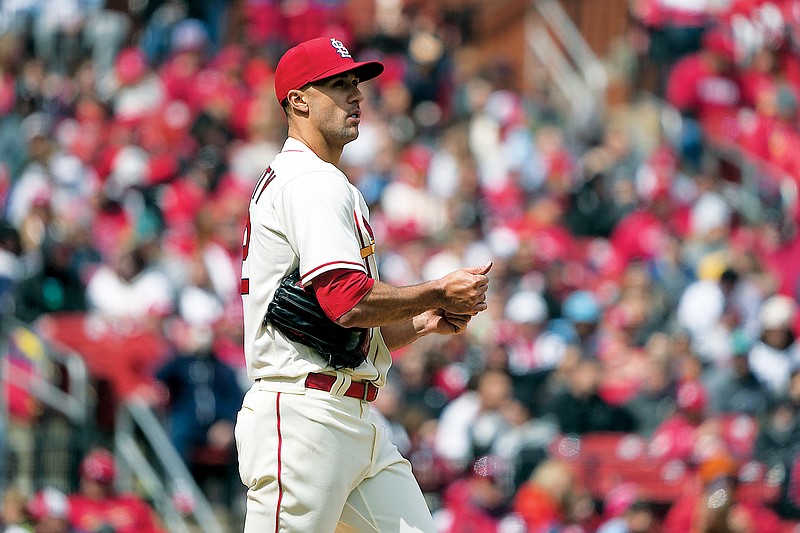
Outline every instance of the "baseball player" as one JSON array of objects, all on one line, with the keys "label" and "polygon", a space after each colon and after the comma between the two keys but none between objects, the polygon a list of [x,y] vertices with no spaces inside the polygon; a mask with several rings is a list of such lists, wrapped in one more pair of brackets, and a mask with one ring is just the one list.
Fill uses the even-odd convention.
[{"label": "baseball player", "polygon": [[[390,352],[428,334],[456,334],[464,331],[471,317],[486,309],[487,274],[492,264],[458,270],[439,279],[413,286],[395,287],[379,282],[375,254],[375,243],[364,198],[337,166],[344,146],[358,137],[363,95],[358,85],[381,74],[384,65],[376,61],[356,62],[341,40],[325,37],[304,42],[288,50],[277,64],[274,81],[277,98],[288,117],[288,140],[255,185],[250,203],[243,248],[242,291],[247,372],[255,382],[247,393],[237,417],[235,432],[242,482],[248,487],[245,532],[331,533],[335,532],[435,532],[434,523],[407,461],[400,455],[370,406],[384,384],[391,362]],[[323,355],[303,343],[291,341],[264,316],[278,286],[297,268],[303,287],[314,292],[326,317],[344,327],[368,329],[369,335],[361,364],[336,370]]]}]

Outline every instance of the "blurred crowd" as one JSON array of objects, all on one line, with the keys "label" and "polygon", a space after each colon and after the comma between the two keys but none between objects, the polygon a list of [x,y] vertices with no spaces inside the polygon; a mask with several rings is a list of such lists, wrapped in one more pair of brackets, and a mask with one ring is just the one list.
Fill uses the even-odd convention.
[{"label": "blurred crowd", "polygon": [[[0,3],[0,310],[28,323],[58,327],[60,317],[91,317],[64,328],[90,340],[143,329],[166,342],[134,375],[113,376],[116,395],[139,394],[160,410],[174,445],[197,475],[219,466],[236,485],[231,428],[244,388],[239,279],[243,230],[251,188],[284,139],[286,126],[271,83],[276,60],[286,48],[306,38],[336,34],[360,59],[381,58],[387,71],[368,85],[360,138],[346,147],[341,165],[369,203],[383,280],[402,285],[417,283],[461,267],[494,260],[488,311],[474,318],[466,335],[423,340],[395,353],[395,367],[375,403],[400,449],[410,459],[442,532],[790,532],[800,516],[800,353],[797,346],[800,240],[790,186],[798,179],[797,97],[800,93],[800,1],[632,1],[632,29],[625,42],[639,57],[638,76],[655,75],[652,93],[678,111],[678,127],[666,125],[659,107],[631,105],[575,128],[544,86],[516,87],[510,61],[483,58],[474,45],[478,2],[306,0],[175,1],[19,0]],[[748,180],[714,156],[719,146],[768,165]],[[626,474],[651,464],[681,470],[679,491],[670,493],[667,476],[636,480]],[[599,468],[629,447],[640,443],[627,467]],[[614,443],[586,468],[590,442]],[[754,476],[764,481],[754,498],[736,496]],[[138,344],[121,343],[114,365]],[[227,505],[240,494],[229,487]]]},{"label": "blurred crowd", "polygon": [[115,533],[165,533],[160,520],[145,500],[134,494],[118,492],[114,487],[117,467],[112,452],[104,448],[93,448],[80,461],[78,489],[73,493],[67,494],[51,486],[46,486],[28,496],[14,488],[7,490],[3,497],[0,519],[6,533],[88,533],[92,532]]}]

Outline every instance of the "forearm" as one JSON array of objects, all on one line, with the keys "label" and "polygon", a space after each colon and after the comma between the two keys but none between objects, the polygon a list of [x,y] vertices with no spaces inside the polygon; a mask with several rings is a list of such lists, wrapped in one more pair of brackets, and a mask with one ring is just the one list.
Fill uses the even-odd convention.
[{"label": "forearm", "polygon": [[420,336],[415,330],[413,326],[413,320],[407,320],[402,322],[381,327],[381,334],[385,343],[390,351],[394,351],[415,341]]},{"label": "forearm", "polygon": [[[409,330],[413,330],[412,318],[428,310],[442,306],[444,300],[443,291],[437,281],[431,281],[417,285],[402,287],[397,287],[376,281],[371,290],[349,311],[340,318],[338,323],[346,327],[382,327],[396,324],[397,328],[390,328],[390,335],[397,334],[401,337],[412,336]],[[394,329],[400,330],[394,333]]]}]

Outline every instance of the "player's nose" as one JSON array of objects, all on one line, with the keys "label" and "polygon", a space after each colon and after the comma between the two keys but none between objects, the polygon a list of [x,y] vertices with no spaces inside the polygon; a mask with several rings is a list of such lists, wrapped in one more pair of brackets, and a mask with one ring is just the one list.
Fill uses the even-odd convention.
[{"label": "player's nose", "polygon": [[360,103],[364,101],[365,97],[363,93],[359,87],[353,87],[350,97],[349,101],[355,103]]}]

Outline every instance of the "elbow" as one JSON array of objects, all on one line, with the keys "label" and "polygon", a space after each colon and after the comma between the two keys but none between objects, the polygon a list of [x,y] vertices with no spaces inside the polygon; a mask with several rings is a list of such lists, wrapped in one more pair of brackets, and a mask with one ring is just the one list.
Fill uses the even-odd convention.
[{"label": "elbow", "polygon": [[357,306],[342,315],[336,322],[339,325],[345,328],[355,328],[359,327],[364,328],[370,326],[363,323],[363,313],[360,313]]}]

